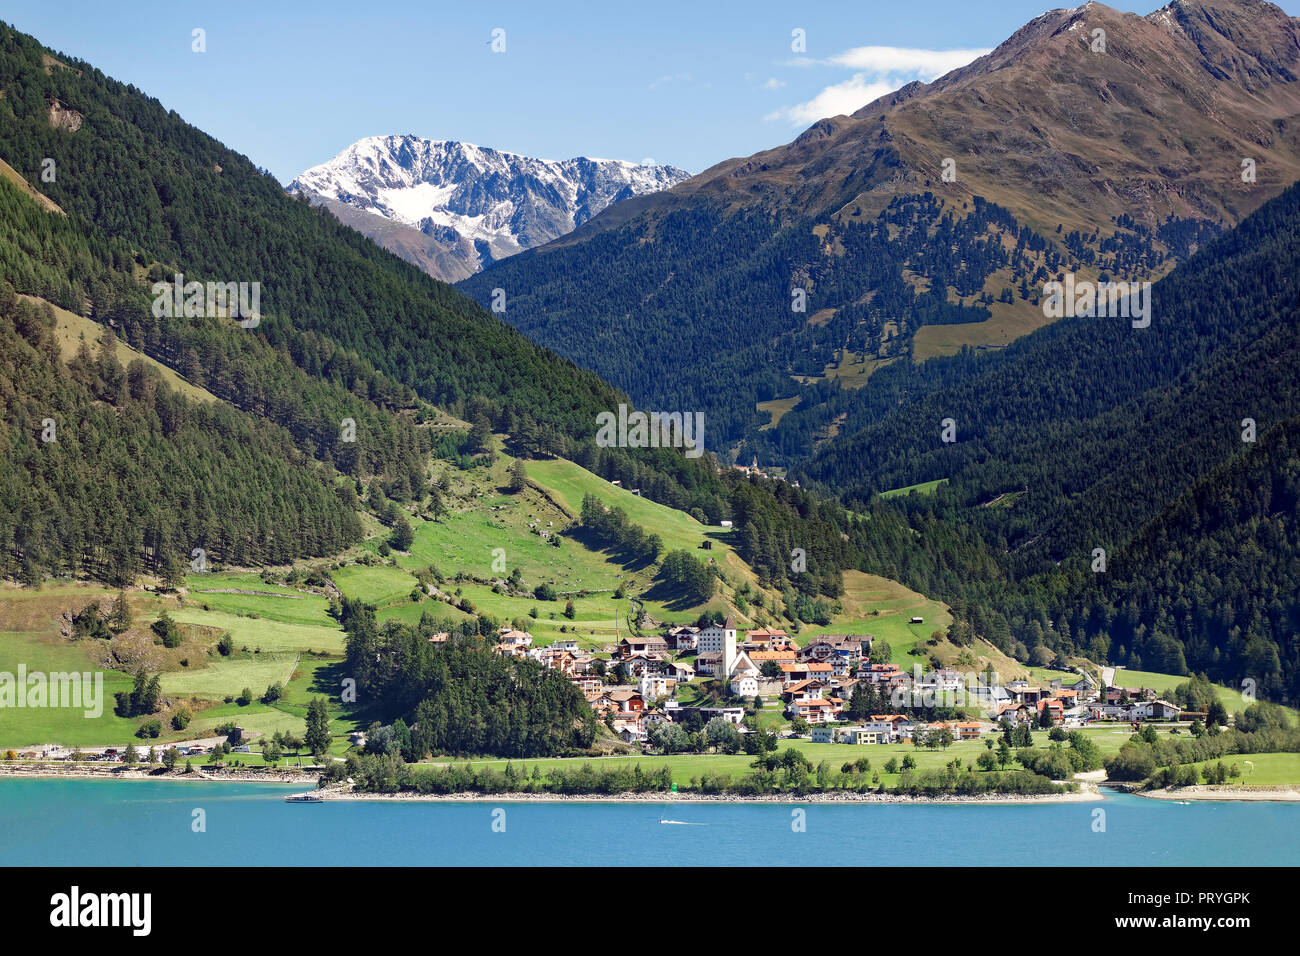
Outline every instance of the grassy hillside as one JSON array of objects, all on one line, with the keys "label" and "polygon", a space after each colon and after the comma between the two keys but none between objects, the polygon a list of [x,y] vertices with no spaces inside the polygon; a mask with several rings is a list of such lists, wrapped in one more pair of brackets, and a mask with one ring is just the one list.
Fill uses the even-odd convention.
[{"label": "grassy hillside", "polygon": [[[105,330],[103,325],[50,303],[56,318],[54,335],[64,361],[70,361],[76,353],[80,342],[84,341],[93,353],[97,351]],[[124,343],[119,343],[117,347],[121,364],[126,365],[137,358],[157,370],[166,384],[179,393],[190,399],[205,402],[219,401],[211,392],[186,380],[183,376],[166,365]],[[45,301],[28,296],[22,298],[39,304]]]}]

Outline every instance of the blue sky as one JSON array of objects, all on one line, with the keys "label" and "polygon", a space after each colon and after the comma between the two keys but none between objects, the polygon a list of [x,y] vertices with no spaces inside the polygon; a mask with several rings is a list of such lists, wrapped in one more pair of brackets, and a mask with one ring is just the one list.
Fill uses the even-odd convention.
[{"label": "blue sky", "polygon": [[[0,17],[60,52],[86,60],[119,80],[134,84],[285,181],[364,136],[403,133],[464,141],[556,160],[578,155],[671,163],[697,173],[718,161],[788,142],[818,116],[848,111],[911,79],[928,80],[999,42],[1052,5],[1044,0],[933,0],[796,3],[657,0],[651,3],[481,2],[288,2],[284,0],[107,4],[101,0],[6,0]],[[205,30],[206,53],[192,52],[193,29]],[[1115,7],[1146,14],[1161,4],[1149,1]],[[492,50],[493,29],[504,29],[505,52]],[[805,51],[792,50],[794,29],[804,30]],[[1294,16],[1300,0],[1280,4]]]}]

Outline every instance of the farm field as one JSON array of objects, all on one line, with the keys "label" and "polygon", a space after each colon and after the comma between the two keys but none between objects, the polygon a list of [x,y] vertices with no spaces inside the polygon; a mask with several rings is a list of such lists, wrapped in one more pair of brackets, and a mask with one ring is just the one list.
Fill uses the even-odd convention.
[{"label": "farm field", "polygon": [[732,552],[728,542],[731,529],[710,527],[699,523],[689,515],[634,494],[629,490],[612,484],[571,462],[559,458],[525,462],[531,479],[546,489],[559,504],[575,516],[580,512],[584,494],[595,493],[607,506],[623,508],[630,520],[661,536],[666,550],[684,549],[695,553],[706,537],[714,540],[714,551]]},{"label": "farm field", "polygon": [[410,591],[418,584],[411,574],[399,568],[384,565],[376,566],[352,565],[335,570],[332,575],[339,589],[348,596],[381,607],[409,599]]},{"label": "farm field", "polygon": [[165,693],[176,696],[196,696],[221,700],[226,696],[237,696],[245,686],[259,696],[272,684],[288,680],[298,655],[293,652],[266,652],[261,654],[213,660],[207,667],[164,672],[160,680]]},{"label": "farm field", "polygon": [[[332,573],[343,593],[376,605],[378,619],[417,622],[426,611],[436,618],[459,620],[468,615],[444,602],[411,601],[411,592],[418,584],[413,572],[432,566],[445,577],[440,589],[468,599],[476,611],[507,621],[526,619],[531,609],[539,615],[528,624],[539,645],[573,633],[591,647],[627,633],[628,599],[615,600],[612,595],[621,584],[631,597],[653,587],[655,566],[623,565],[615,555],[564,535],[556,548],[543,537],[567,527],[580,510],[583,495],[593,492],[609,505],[623,508],[632,520],[662,536],[666,550],[681,548],[716,559],[732,584],[757,583],[752,573],[726,544],[729,529],[705,527],[684,514],[635,495],[563,460],[524,461],[531,486],[519,494],[504,494],[511,457],[501,454],[490,470],[474,469],[466,475],[452,470],[452,511],[436,521],[410,516],[414,539],[408,554],[393,552],[383,565],[345,567]],[[645,599],[645,610],[658,622],[691,623],[706,609],[729,613],[731,608],[721,590],[707,605],[686,607],[669,600]],[[495,593],[485,580],[507,577],[517,567],[528,590],[542,582],[551,585],[561,598],[555,603]],[[382,527],[360,547],[377,556],[387,533]],[[577,611],[573,622],[562,617],[565,598],[572,597]],[[699,549],[706,539],[714,543],[710,552]],[[480,579],[455,581],[458,572]]]},{"label": "farm field", "polygon": [[[322,595],[264,583],[258,576],[249,574],[222,574],[218,575],[192,575],[187,577],[188,605],[205,605],[213,610],[235,615],[255,615],[260,618],[287,624],[322,626],[337,626],[328,615],[329,598]],[[256,590],[263,593],[224,593],[216,589]]]},{"label": "farm field", "polygon": [[0,671],[17,675],[21,665],[29,672],[61,673],[72,672],[102,673],[103,691],[100,716],[87,717],[84,708],[5,708],[0,726],[0,747],[20,747],[58,742],[71,746],[106,745],[116,740],[125,740],[135,734],[139,721],[116,716],[114,693],[132,689],[133,681],[129,675],[99,667],[93,661],[88,647],[64,641],[58,637],[18,631],[0,631]]},{"label": "farm field", "polygon": [[214,642],[221,631],[229,631],[237,649],[246,647],[251,651],[260,649],[264,652],[307,650],[327,650],[341,652],[344,645],[344,632],[332,619],[322,616],[327,624],[287,623],[259,616],[253,617],[214,610],[208,611],[188,604],[169,612],[170,616],[179,623],[215,629]]},{"label": "farm field", "polygon": [[1194,764],[1198,771],[1206,765],[1222,762],[1226,766],[1236,765],[1241,770],[1241,776],[1223,785],[1231,787],[1290,786],[1300,785],[1300,753],[1229,754],[1223,758]]}]

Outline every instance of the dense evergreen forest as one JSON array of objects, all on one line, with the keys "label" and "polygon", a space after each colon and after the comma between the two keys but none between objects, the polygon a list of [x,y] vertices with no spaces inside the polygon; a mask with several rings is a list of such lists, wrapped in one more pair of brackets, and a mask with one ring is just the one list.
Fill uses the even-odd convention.
[{"label": "dense evergreen forest", "polygon": [[[827,214],[784,220],[760,207],[738,210],[701,200],[601,231],[593,229],[502,261],[457,285],[485,305],[498,287],[510,296],[506,318],[536,341],[593,369],[648,408],[702,410],[718,447],[743,439],[740,461],[756,453],[767,463],[790,464],[809,454],[828,423],[854,407],[856,392],[833,381],[799,385],[794,376],[817,378],[844,353],[864,361],[908,365],[915,331],[922,326],[984,321],[995,299],[1038,301],[1043,283],[1062,269],[1095,268],[1104,276],[1143,279],[1165,265],[1171,247],[1184,254],[1216,231],[1211,225],[1170,220],[1154,232],[1129,219],[1116,222],[1113,236],[1066,233],[1047,239],[980,196],[958,206],[927,193],[895,197],[876,219],[843,219]],[[779,431],[757,431],[770,419],[754,403],[799,395],[801,414]],[[986,281],[1000,271],[1010,278],[996,293],[985,291]],[[690,328],[691,348],[682,348],[682,329]]]},{"label": "dense evergreen forest", "polygon": [[[347,634],[348,673],[357,680],[358,701],[376,718],[413,724],[412,749],[416,759],[427,754],[478,756],[532,757],[561,755],[589,749],[595,735],[595,714],[567,677],[536,662],[493,654],[488,635],[459,630],[426,614],[416,626],[389,621],[381,627],[376,623],[373,608],[345,598],[341,619]],[[439,631],[452,632],[446,642],[429,641]]]},{"label": "dense evergreen forest", "polygon": [[[93,252],[113,256],[113,272],[128,274],[133,264],[161,280],[178,273],[199,281],[260,282],[263,319],[255,332],[310,372],[325,361],[321,353],[342,349],[429,401],[457,413],[472,396],[489,396],[496,407],[523,410],[568,434],[591,432],[596,412],[617,405],[617,394],[596,376],[538,348],[506,324],[321,211],[288,197],[275,179],[133,87],[113,81],[88,64],[59,55],[47,70],[44,48],[35,40],[0,24],[0,155],[76,221],[101,232]],[[79,312],[82,300],[113,299],[113,291],[94,282],[95,270],[76,269],[58,303]],[[74,131],[51,123],[51,106],[80,115],[80,127]],[[55,159],[55,182],[40,181],[43,159]]]},{"label": "dense evergreen forest", "polygon": [[0,287],[0,556],[0,575],[38,585],[43,572],[89,574],[119,586],[145,571],[176,581],[195,548],[204,548],[211,560],[245,564],[281,564],[298,557],[333,554],[359,539],[361,531],[348,488],[337,489],[329,471],[296,451],[281,427],[255,421],[224,405],[187,400],[163,384],[159,373],[138,358],[123,368],[110,335],[95,355],[83,344],[71,363],[62,362],[53,334],[53,309],[16,298],[11,288]]},{"label": "dense evergreen forest", "polygon": [[[1300,243],[1300,188],[1293,187],[1155,285],[1151,328],[1134,330],[1126,319],[1087,318],[1057,322],[993,356],[964,355],[880,372],[865,392],[867,425],[825,448],[794,474],[815,489],[841,492],[847,505],[874,515],[872,535],[853,534],[864,566],[955,604],[959,635],[976,632],[1024,660],[1037,647],[1170,672],[1203,671],[1230,683],[1249,678],[1267,693],[1294,701],[1300,694],[1297,586],[1294,418],[1300,411],[1300,339],[1296,332]],[[932,493],[882,501],[876,492],[938,478],[947,480]],[[891,549],[887,529],[901,517],[912,532]],[[945,417],[956,423],[956,442],[940,440]],[[1240,491],[1239,513],[1228,507],[1228,488]]]},{"label": "dense evergreen forest", "polygon": [[[626,399],[592,375],[534,346],[509,326],[322,213],[286,196],[271,177],[134,89],[106,78],[87,64],[48,56],[37,42],[0,25],[0,155],[60,206],[65,216],[43,208],[17,186],[0,176],[0,277],[20,292],[105,324],[125,343],[169,366],[235,408],[284,428],[285,445],[357,479],[379,476],[387,497],[403,503],[424,498],[428,455],[456,456],[486,449],[491,430],[507,432],[523,454],[567,454],[606,477],[636,482],[646,496],[715,522],[727,515],[726,492],[711,465],[670,450],[600,449],[593,442],[596,414]],[[226,315],[171,316],[155,311],[150,286],[177,273],[193,280],[261,282],[261,319],[254,328],[241,328]],[[31,539],[8,557],[32,575],[75,567],[105,574],[102,562],[81,560],[54,541],[37,548]],[[474,425],[469,436],[424,427],[439,417],[432,401]],[[51,124],[53,104],[82,118],[76,130]],[[112,574],[157,564],[150,552],[140,552],[141,561]],[[40,177],[46,157],[56,160],[54,181]],[[233,561],[235,550],[208,549],[213,560]]]}]

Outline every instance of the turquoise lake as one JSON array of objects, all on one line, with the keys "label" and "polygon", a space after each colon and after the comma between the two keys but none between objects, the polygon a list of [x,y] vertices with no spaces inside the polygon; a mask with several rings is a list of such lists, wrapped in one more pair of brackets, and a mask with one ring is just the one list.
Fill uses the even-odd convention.
[{"label": "turquoise lake", "polygon": [[[1184,805],[1116,793],[1096,802],[1044,805],[920,805],[535,803],[345,802],[288,805],[282,798],[304,788],[284,785],[92,780],[29,780],[0,778],[0,865],[314,865],[593,865],[621,861],[639,865],[1016,865],[1044,852],[1054,865],[1101,866],[1237,865],[1290,867],[1300,862],[1300,804],[1197,802]],[[796,807],[806,812],[804,833],[791,828]],[[207,832],[192,832],[195,809],[203,810]],[[505,832],[493,831],[494,809],[504,809]],[[1105,810],[1105,832],[1095,832],[1097,807]],[[693,825],[660,824],[661,816]]]}]

